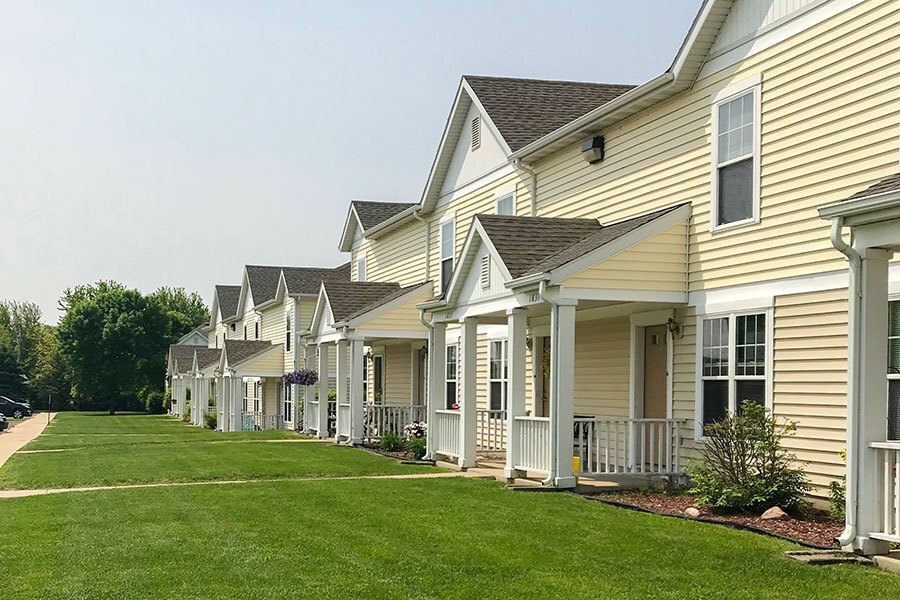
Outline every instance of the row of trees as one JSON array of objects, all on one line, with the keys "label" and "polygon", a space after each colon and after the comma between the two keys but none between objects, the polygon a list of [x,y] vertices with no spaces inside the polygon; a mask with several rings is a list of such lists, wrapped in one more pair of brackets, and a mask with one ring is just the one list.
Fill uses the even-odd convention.
[{"label": "row of trees", "polygon": [[57,327],[43,324],[40,308],[31,302],[0,301],[0,394],[29,400],[40,408],[52,394],[54,407],[71,407],[84,410],[106,409],[113,413],[118,408],[141,409],[137,396],[151,389],[162,390],[167,346],[209,319],[208,310],[200,295],[180,288],[164,287],[146,295],[112,280],[66,289],[58,303],[62,316]]}]

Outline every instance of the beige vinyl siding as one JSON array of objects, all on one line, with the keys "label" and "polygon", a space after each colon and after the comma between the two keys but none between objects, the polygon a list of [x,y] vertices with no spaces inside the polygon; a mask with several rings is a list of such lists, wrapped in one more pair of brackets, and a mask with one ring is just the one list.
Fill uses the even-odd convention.
[{"label": "beige vinyl siding", "polygon": [[609,258],[594,266],[564,281],[564,287],[577,288],[684,292],[687,288],[686,258],[687,240],[687,223],[681,223]]},{"label": "beige vinyl siding", "polygon": [[357,329],[361,332],[376,330],[405,331],[426,331],[420,320],[420,314],[415,305],[430,298],[430,290],[411,299],[383,314],[370,320]]},{"label": "beige vinyl siding", "polygon": [[418,221],[413,221],[377,239],[363,241],[361,245],[352,250],[352,263],[353,277],[356,278],[356,260],[365,253],[366,258],[366,281],[396,282],[403,286],[425,281],[425,237],[423,224]]},{"label": "beige vinyl siding", "polygon": [[695,386],[696,374],[696,311],[694,307],[684,307],[675,310],[675,318],[682,326],[680,334],[672,336],[673,348],[672,364],[673,368],[672,383],[672,412],[673,418],[685,421],[681,429],[681,433],[683,448],[682,457],[694,457],[695,444],[694,440],[696,417],[696,390]]},{"label": "beige vinyl siding", "polygon": [[[873,181],[897,171],[900,130],[896,107],[900,97],[900,4],[886,0],[871,0],[743,61],[696,82],[692,89],[605,130],[606,160],[595,166],[586,165],[574,145],[536,164],[540,216],[597,217],[606,223],[686,200],[693,203],[689,253],[689,278],[691,291],[845,269],[842,257],[829,245],[828,224],[818,218],[816,207],[845,198]],[[711,125],[711,96],[755,74],[762,74],[761,171],[761,223],[710,233]]]},{"label": "beige vinyl siding", "polygon": [[628,317],[579,322],[576,327],[575,344],[575,393],[574,411],[576,415],[594,415],[602,417],[629,417],[630,362],[630,323]]},{"label": "beige vinyl siding", "polygon": [[774,390],[773,407],[775,416],[798,423],[796,434],[784,440],[784,445],[798,457],[814,486],[813,495],[827,496],[829,482],[844,475],[844,465],[839,454],[846,446],[847,345],[848,341],[848,299],[847,288],[821,292],[783,296],[775,298],[774,339]]},{"label": "beige vinyl siding", "polygon": [[[505,339],[497,336],[490,337],[486,334],[479,334],[477,344],[477,393],[476,397],[478,409],[490,409],[490,388],[489,365],[490,341]],[[528,414],[534,414],[533,389],[533,358],[531,350],[526,349],[526,360],[525,367],[526,387],[525,391],[526,405],[525,409]],[[457,386],[462,385],[460,379]]]},{"label": "beige vinyl siding", "polygon": [[395,344],[384,347],[384,389],[384,403],[390,405],[401,405],[405,406],[411,404],[412,351],[410,344]]}]

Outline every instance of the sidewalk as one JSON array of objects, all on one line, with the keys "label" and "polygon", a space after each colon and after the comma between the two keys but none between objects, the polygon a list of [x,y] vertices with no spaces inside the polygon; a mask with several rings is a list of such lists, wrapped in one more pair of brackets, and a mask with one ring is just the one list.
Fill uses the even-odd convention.
[{"label": "sidewalk", "polygon": [[0,433],[0,467],[17,451],[38,436],[44,429],[48,423],[48,420],[52,420],[57,413],[49,413],[49,419],[46,413],[41,413],[25,421],[18,424],[10,430]]}]

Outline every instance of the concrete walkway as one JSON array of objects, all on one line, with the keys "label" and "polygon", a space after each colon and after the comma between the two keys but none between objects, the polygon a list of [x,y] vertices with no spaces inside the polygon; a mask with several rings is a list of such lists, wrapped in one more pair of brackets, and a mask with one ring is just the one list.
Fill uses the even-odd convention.
[{"label": "concrete walkway", "polygon": [[42,432],[48,423],[55,417],[57,413],[48,413],[41,413],[21,423],[17,424],[14,428],[0,433],[0,467],[15,453],[21,448],[34,439]]},{"label": "concrete walkway", "polygon": [[0,490],[0,499],[6,499],[76,492],[84,492],[129,489],[215,485],[227,485],[292,481],[299,482],[330,481],[369,480],[420,479],[449,478],[464,478],[493,479],[481,473],[456,471],[451,472],[408,474],[354,476],[263,479],[160,483],[136,484],[105,486],[65,488],[18,490]]}]

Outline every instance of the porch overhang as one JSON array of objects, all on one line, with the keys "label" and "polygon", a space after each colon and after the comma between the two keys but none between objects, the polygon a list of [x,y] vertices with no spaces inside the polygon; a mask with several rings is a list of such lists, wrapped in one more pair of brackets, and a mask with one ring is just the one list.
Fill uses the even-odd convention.
[{"label": "porch overhang", "polygon": [[[254,348],[240,348],[239,351],[232,350],[232,358],[228,357],[229,343],[234,341],[227,341],[226,346],[223,350],[216,371],[221,374],[225,375],[247,377],[281,377],[284,372],[284,361],[282,349],[282,344],[270,344],[267,348],[259,344]],[[249,345],[255,342],[242,342]]]}]

